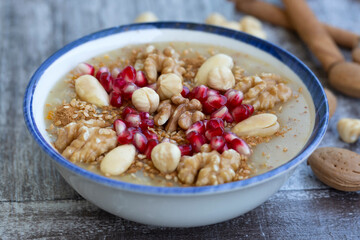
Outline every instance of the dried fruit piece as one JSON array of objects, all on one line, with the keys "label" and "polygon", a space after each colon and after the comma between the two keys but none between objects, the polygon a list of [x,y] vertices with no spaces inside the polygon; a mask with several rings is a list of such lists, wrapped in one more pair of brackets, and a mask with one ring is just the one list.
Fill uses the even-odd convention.
[{"label": "dried fruit piece", "polygon": [[128,144],[126,145],[122,145],[115,148],[106,154],[105,156],[102,160],[100,165],[100,169],[105,175],[110,176],[114,176],[119,175],[125,172],[135,160],[135,147],[132,145]]},{"label": "dried fruit piece", "polygon": [[81,76],[75,80],[75,90],[80,99],[93,104],[100,107],[107,106],[109,105],[109,97],[107,93],[97,79],[90,75],[84,75],[82,76]]}]

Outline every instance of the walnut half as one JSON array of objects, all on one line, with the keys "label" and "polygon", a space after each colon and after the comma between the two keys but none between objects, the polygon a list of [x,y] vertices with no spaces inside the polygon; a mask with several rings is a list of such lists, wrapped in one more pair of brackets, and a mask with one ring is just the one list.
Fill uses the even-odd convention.
[{"label": "walnut half", "polygon": [[94,162],[101,155],[116,147],[117,141],[116,132],[111,129],[98,127],[88,126],[82,122],[76,123],[71,123],[62,128],[58,129],[58,137],[54,145],[62,155],[68,159],[73,162]]},{"label": "walnut half", "polygon": [[227,182],[231,182],[235,176],[238,169],[239,169],[242,157],[234,150],[230,149],[230,150],[225,151],[220,155],[217,151],[207,152],[198,153],[192,156],[183,156],[178,167],[178,177],[183,183],[188,184],[192,184],[195,182],[196,186],[215,185],[222,184]]}]

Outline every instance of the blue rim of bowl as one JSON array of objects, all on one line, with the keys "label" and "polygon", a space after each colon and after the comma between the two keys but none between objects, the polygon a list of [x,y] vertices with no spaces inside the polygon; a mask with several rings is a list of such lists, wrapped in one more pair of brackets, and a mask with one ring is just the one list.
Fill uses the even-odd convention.
[{"label": "blue rim of bowl", "polygon": [[[72,172],[95,182],[119,189],[147,194],[176,195],[201,194],[217,193],[226,191],[235,190],[259,183],[285,172],[298,164],[307,158],[315,149],[319,144],[324,136],[327,128],[329,115],[327,102],[324,90],[317,78],[306,65],[293,55],[285,50],[273,44],[245,33],[215,26],[203,24],[184,22],[155,22],[151,23],[144,23],[119,26],[96,32],[83,37],[68,44],[56,52],[41,64],[31,78],[25,93],[23,105],[24,116],[25,122],[29,131],[40,146],[47,154],[59,164]],[[227,183],[214,186],[192,187],[160,187],[134,184],[105,177],[86,170],[72,163],[63,157],[43,138],[35,123],[32,108],[33,96],[37,83],[46,69],[62,55],[76,47],[87,42],[122,32],[141,30],[147,29],[173,29],[197,31],[215,34],[234,39],[253,46],[266,52],[281,61],[286,65],[302,79],[311,82],[311,88],[307,87],[313,99],[315,107],[315,123],[313,132],[305,145],[298,155],[286,163],[272,170],[245,180]]]}]

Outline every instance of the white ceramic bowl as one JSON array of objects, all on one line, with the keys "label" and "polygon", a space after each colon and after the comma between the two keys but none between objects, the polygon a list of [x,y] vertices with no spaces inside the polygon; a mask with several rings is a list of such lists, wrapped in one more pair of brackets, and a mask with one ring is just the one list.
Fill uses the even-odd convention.
[{"label": "white ceramic bowl", "polygon": [[[247,212],[260,205],[279,189],[294,170],[296,166],[308,157],[320,142],[326,130],[328,121],[328,109],[326,97],[320,83],[307,67],[296,58],[287,52],[272,44],[243,33],[207,25],[187,23],[165,22],[138,24],[117,27],[101,31],[84,37],[67,45],[46,60],[33,75],[27,88],[24,100],[24,117],[29,130],[37,142],[53,160],[57,168],[66,181],[84,198],[101,208],[111,213],[127,219],[142,223],[153,225],[177,227],[187,227],[198,226],[216,223],[236,217]],[[181,41],[202,43],[225,47],[257,57],[281,70],[284,75],[291,79],[300,78],[308,89],[314,101],[316,119],[313,133],[305,146],[296,157],[284,164],[270,171],[246,180],[214,186],[179,188],[181,187],[157,187],[138,185],[110,179],[90,172],[75,165],[64,158],[53,148],[45,129],[44,106],[47,95],[57,81],[79,63],[87,60],[97,55],[131,44],[158,42]]]}]

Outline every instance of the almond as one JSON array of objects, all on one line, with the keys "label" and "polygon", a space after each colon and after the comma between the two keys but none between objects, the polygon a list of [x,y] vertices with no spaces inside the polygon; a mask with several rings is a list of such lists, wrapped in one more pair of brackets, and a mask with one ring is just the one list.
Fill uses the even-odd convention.
[{"label": "almond", "polygon": [[331,147],[318,148],[309,158],[308,162],[317,178],[325,184],[329,186],[338,190],[345,191],[360,191],[360,155],[356,153],[346,149]]},{"label": "almond", "polygon": [[328,100],[329,108],[329,117],[331,120],[331,118],[335,112],[337,105],[337,100],[335,96],[329,89],[326,88],[324,89]]},{"label": "almond", "polygon": [[277,121],[277,116],[273,114],[267,113],[262,113],[264,114],[260,114],[252,116],[240,122],[232,128],[232,132],[241,137],[242,136],[270,136],[274,134],[278,131],[280,126],[278,122]]}]

